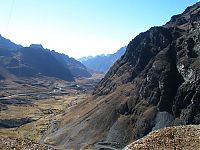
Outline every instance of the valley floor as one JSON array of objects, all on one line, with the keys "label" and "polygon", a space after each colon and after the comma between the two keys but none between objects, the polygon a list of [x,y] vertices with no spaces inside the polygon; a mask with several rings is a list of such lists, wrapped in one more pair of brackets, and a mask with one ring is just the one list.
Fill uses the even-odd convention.
[{"label": "valley floor", "polygon": [[[0,81],[0,140],[0,148],[7,149],[6,146],[12,149],[13,142],[15,146],[17,140],[19,144],[21,143],[29,149],[26,145],[32,143],[40,143],[35,148],[41,149],[45,149],[45,146],[39,145],[44,143],[45,135],[50,133],[56,131],[59,125],[63,118],[62,117],[68,113],[75,106],[79,103],[83,102],[89,97],[90,93],[96,84],[102,76],[97,76],[87,79],[77,79],[76,82],[69,82],[58,80],[54,78],[23,78],[13,81],[8,80]],[[18,147],[20,150],[20,145]]]}]

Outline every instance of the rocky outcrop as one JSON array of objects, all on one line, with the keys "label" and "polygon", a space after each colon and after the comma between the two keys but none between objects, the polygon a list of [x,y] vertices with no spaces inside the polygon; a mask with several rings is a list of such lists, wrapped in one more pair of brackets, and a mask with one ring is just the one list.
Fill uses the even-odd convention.
[{"label": "rocky outcrop", "polygon": [[158,112],[155,119],[155,125],[152,129],[152,131],[162,128],[169,126],[170,124],[174,119],[173,115],[169,114],[171,113],[165,112]]},{"label": "rocky outcrop", "polygon": [[[118,61],[114,65],[108,72],[103,80],[99,83],[94,92],[94,95],[108,95],[114,92],[119,92],[118,87],[130,83],[133,90],[127,94],[129,98],[128,100],[124,101],[116,108],[121,115],[129,115],[132,121],[131,125],[133,129],[134,140],[142,137],[152,130],[158,129],[167,126],[186,124],[200,124],[200,109],[199,105],[200,101],[200,72],[199,74],[200,66],[200,15],[200,3],[197,4],[186,9],[184,13],[179,15],[173,16],[171,20],[165,25],[161,27],[154,27],[147,31],[139,35],[129,43],[125,55]],[[157,112],[150,118],[146,114],[152,107],[155,107]],[[118,99],[116,97],[112,99]]]},{"label": "rocky outcrop", "polygon": [[142,150],[146,149],[150,150],[167,149],[182,149],[199,150],[200,142],[200,138],[199,140],[200,134],[200,127],[198,126],[193,126],[184,126],[170,127],[162,129],[152,132],[146,136],[140,139],[125,147],[123,150]]}]

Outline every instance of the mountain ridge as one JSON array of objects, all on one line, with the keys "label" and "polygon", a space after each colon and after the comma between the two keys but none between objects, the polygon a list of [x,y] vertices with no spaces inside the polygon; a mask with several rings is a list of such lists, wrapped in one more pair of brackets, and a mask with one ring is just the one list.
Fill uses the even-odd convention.
[{"label": "mountain ridge", "polygon": [[93,76],[91,74],[85,66],[80,62],[73,58],[68,56],[68,55],[57,53],[59,52],[52,51],[51,52],[56,59],[62,63],[65,67],[69,68],[69,69],[74,77],[89,77]]},{"label": "mountain ridge", "polygon": [[59,52],[52,51],[48,49],[44,49],[42,45],[40,44],[32,44],[28,47],[23,47],[14,43],[7,39],[1,36],[0,37],[0,55],[1,75],[1,79],[11,78],[22,77],[34,77],[40,75],[55,77],[59,78],[63,80],[74,81],[74,78],[83,77],[90,77],[92,76],[89,72],[87,68],[82,64],[76,60],[72,58],[70,58],[66,55],[58,53]]},{"label": "mountain ridge", "polygon": [[11,40],[4,38],[0,33],[0,47],[13,50],[18,50],[16,49],[22,48],[22,46],[14,43],[10,41]]},{"label": "mountain ridge", "polygon": [[123,47],[122,47],[116,52],[112,54],[106,54],[108,55],[103,54],[92,57],[93,56],[84,57],[79,59],[77,59],[81,62],[87,67],[90,69],[100,72],[105,72],[103,73],[107,72],[114,62],[121,57],[124,53],[126,49],[126,46],[125,46]]}]

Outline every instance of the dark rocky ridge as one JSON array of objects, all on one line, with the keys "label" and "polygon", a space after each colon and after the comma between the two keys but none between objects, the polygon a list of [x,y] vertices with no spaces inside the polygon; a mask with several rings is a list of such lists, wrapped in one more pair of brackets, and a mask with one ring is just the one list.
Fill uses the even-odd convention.
[{"label": "dark rocky ridge", "polygon": [[[168,125],[193,124],[200,124],[200,65],[200,3],[198,3],[191,7],[187,8],[183,14],[177,15],[172,17],[171,21],[162,27],[154,27],[147,31],[139,35],[129,43],[125,55],[119,60],[115,64],[108,72],[103,80],[99,83],[94,92],[94,95],[105,95],[118,91],[117,87],[129,83],[134,90],[128,93],[129,100],[125,101],[122,100],[121,106],[115,107],[121,115],[128,115],[132,121],[131,125],[135,131],[134,136],[134,140],[142,137],[152,130],[152,128],[158,125],[160,123],[155,121],[157,116],[162,112],[167,112],[165,116],[173,116],[173,118],[169,124],[163,122],[163,126],[159,126],[158,128]],[[155,115],[150,118],[144,115],[146,111],[150,111],[154,106],[156,110]]]},{"label": "dark rocky ridge", "polygon": [[70,72],[68,68],[66,68],[59,62],[57,60],[51,53],[50,51],[44,49],[36,48],[38,49],[27,47],[23,48],[20,48],[15,50],[4,48],[0,48],[0,75],[6,79],[10,79],[14,77],[12,76],[19,77],[34,77],[40,75],[52,77],[56,77],[64,80],[73,81],[74,79]]},{"label": "dark rocky ridge", "polygon": [[200,35],[200,2],[186,9],[182,14],[174,16],[166,25],[159,27],[154,27],[145,32],[140,34],[131,41],[128,45],[125,53],[111,68],[105,76],[96,87],[93,93],[93,97],[89,100],[80,106],[85,114],[81,114],[81,116],[76,117],[68,122],[63,122],[62,126],[57,132],[50,135],[45,142],[69,148],[75,145],[78,150],[85,143],[93,144],[102,141],[119,143],[125,146],[130,142],[142,137],[154,130],[168,126],[191,124],[200,124]]},{"label": "dark rocky ridge", "polygon": [[71,73],[68,68],[66,68],[60,63],[57,60],[51,53],[50,51],[43,49],[38,49],[26,47],[27,48],[23,48],[16,50],[16,53],[12,53],[11,57],[4,57],[2,60],[3,65],[8,71],[16,76],[21,77],[33,77],[38,75],[42,75],[52,77],[56,77],[64,80],[73,81],[74,79]]},{"label": "dark rocky ridge", "polygon": [[49,49],[44,49],[42,45],[40,44],[31,44],[30,47],[23,47],[14,43],[9,40],[4,38],[5,37],[0,36],[0,80],[15,78],[20,77],[31,77],[42,76],[55,77],[64,80],[70,81],[74,81],[74,78],[81,77],[89,77],[93,76],[91,75],[86,67],[78,61],[73,58],[69,58],[68,56],[54,51],[50,51]]}]

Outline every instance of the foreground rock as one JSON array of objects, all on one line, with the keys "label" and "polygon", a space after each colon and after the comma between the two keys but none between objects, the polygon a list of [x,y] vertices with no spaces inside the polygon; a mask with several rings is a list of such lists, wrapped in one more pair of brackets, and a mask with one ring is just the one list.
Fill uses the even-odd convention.
[{"label": "foreground rock", "polygon": [[0,149],[3,150],[55,150],[55,149],[48,146],[41,145],[35,142],[28,140],[15,139],[7,138],[1,138],[0,136]]},{"label": "foreground rock", "polygon": [[179,126],[175,127],[170,127],[162,129],[152,132],[143,138],[140,139],[134,142],[125,148],[123,149],[126,150],[151,150],[172,149],[191,150],[199,150],[200,148],[200,126]]}]

